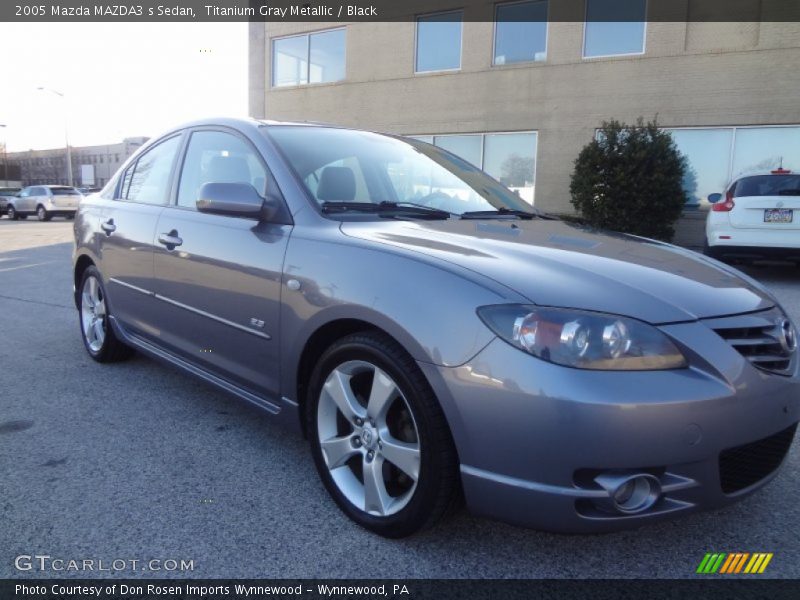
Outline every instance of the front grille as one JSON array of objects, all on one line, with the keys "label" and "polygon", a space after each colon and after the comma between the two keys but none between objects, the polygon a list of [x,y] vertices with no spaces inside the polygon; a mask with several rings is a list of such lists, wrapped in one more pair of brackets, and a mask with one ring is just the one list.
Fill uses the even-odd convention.
[{"label": "front grille", "polygon": [[769,437],[751,443],[726,450],[721,453],[719,459],[720,478],[722,491],[727,494],[733,493],[746,488],[762,480],[777,469],[785,457],[792,442],[797,424]]},{"label": "front grille", "polygon": [[764,371],[784,375],[791,374],[795,352],[787,351],[781,342],[781,321],[786,318],[780,310],[774,308],[763,312],[705,320],[708,325],[756,367]]}]

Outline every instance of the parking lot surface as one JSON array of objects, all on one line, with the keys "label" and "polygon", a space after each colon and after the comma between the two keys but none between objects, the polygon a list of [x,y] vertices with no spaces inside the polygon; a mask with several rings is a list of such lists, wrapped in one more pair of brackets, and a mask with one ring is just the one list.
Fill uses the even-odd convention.
[{"label": "parking lot surface", "polygon": [[[692,577],[705,552],[774,552],[766,576],[800,578],[800,502],[800,450],[796,441],[781,474],[762,491],[731,507],[623,533],[587,536],[548,534],[475,518],[463,510],[436,528],[406,540],[389,541],[366,532],[342,516],[319,482],[305,440],[278,428],[256,410],[160,363],[138,355],[128,362],[105,366],[94,363],[83,349],[71,293],[71,222],[0,221],[0,478],[0,577],[95,576],[283,577],[412,578]],[[110,572],[17,571],[14,557],[38,554],[66,560],[192,560],[193,570],[180,572],[129,570]],[[747,271],[773,289],[796,322],[800,322],[800,269],[777,266],[748,267]]]}]

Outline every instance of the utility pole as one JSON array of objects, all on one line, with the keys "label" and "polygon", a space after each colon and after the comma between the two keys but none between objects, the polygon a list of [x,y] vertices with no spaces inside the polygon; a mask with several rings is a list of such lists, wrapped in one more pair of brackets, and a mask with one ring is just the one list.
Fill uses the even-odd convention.
[{"label": "utility pole", "polygon": [[67,171],[67,185],[73,186],[73,173],[71,155],[71,150],[69,142],[68,125],[68,114],[66,97],[63,93],[56,90],[39,86],[37,90],[51,93],[60,97],[63,101],[64,119],[64,130],[66,151]]},{"label": "utility pole", "polygon": [[4,174],[4,187],[8,187],[8,170],[7,147],[7,135],[5,134],[7,126],[6,124],[0,124],[0,128],[3,128],[4,132],[3,145],[3,152]]}]

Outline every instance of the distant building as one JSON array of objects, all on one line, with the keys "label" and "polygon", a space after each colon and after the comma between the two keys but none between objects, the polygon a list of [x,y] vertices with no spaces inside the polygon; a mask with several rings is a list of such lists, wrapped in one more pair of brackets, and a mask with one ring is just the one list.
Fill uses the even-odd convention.
[{"label": "distant building", "polygon": [[[257,118],[319,121],[413,136],[445,148],[480,167],[547,212],[571,213],[569,185],[575,159],[584,145],[591,141],[604,120],[615,118],[629,123],[658,116],[658,122],[669,131],[690,166],[684,183],[688,204],[708,206],[706,195],[722,191],[728,179],[746,170],[778,167],[800,171],[800,26],[769,14],[768,7],[785,4],[740,0],[728,4],[752,11],[751,22],[701,22],[688,17],[702,13],[709,0],[584,0],[462,1],[466,8],[383,23],[250,22],[249,27],[250,60],[249,83],[250,114]],[[658,11],[670,8],[687,17],[683,22],[657,18]],[[560,19],[560,15],[583,14],[594,17],[586,22]],[[409,14],[424,3],[408,2]],[[626,13],[605,14],[619,5]]]},{"label": "distant building", "polygon": [[[147,141],[147,137],[130,137],[117,144],[71,147],[73,186],[104,186],[126,159]],[[65,148],[15,152],[8,152],[7,159],[9,173],[14,173],[23,186],[46,184],[67,184],[66,153]]]}]

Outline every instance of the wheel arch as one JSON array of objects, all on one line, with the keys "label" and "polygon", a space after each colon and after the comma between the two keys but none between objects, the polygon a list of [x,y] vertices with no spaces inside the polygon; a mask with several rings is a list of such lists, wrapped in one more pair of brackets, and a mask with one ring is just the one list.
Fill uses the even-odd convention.
[{"label": "wheel arch", "polygon": [[73,299],[77,308],[78,305],[78,295],[82,278],[84,273],[88,267],[95,266],[95,263],[89,255],[82,254],[76,258],[75,263],[73,276],[74,278],[73,283],[74,297]]},{"label": "wheel arch", "polygon": [[313,370],[319,359],[326,350],[337,341],[349,335],[364,332],[376,332],[386,335],[407,351],[409,351],[391,333],[371,322],[359,318],[341,317],[329,321],[316,328],[307,338],[300,351],[293,379],[294,389],[299,409],[298,411],[303,435],[307,435],[307,430],[305,417],[307,384]]}]

